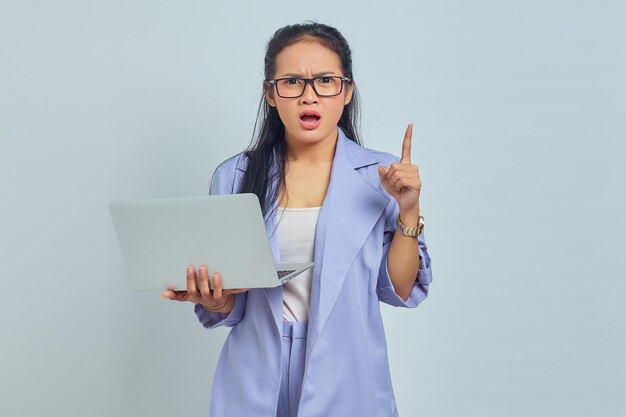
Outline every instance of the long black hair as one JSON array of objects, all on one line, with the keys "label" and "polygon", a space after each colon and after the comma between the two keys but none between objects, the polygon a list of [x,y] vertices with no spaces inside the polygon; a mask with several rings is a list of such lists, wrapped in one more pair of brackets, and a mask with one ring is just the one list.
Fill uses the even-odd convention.
[{"label": "long black hair", "polygon": [[[278,197],[281,189],[285,190],[286,143],[284,137],[284,126],[275,107],[270,106],[265,98],[266,89],[272,87],[265,81],[260,102],[252,140],[245,153],[248,160],[248,165],[243,177],[239,193],[253,193],[258,196],[263,213],[266,218]],[[308,22],[303,24],[288,25],[277,30],[267,44],[264,69],[265,80],[273,79],[275,73],[276,57],[283,49],[303,39],[316,41],[333,51],[339,56],[344,74],[353,81],[353,95],[351,100],[344,108],[338,126],[345,132],[346,136],[358,144],[361,144],[358,133],[359,113],[359,98],[353,76],[351,51],[345,38],[336,28],[313,22]],[[270,187],[277,176],[279,180],[276,187]],[[278,169],[270,171],[276,160]]]}]

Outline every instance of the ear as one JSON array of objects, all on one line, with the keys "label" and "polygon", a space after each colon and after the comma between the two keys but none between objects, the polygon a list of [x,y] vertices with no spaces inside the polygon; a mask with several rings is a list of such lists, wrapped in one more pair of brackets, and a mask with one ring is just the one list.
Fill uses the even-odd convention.
[{"label": "ear", "polygon": [[345,86],[346,92],[344,101],[344,105],[348,105],[352,99],[354,87],[353,89],[353,83],[350,83]]},{"label": "ear", "polygon": [[274,90],[271,85],[266,83],[264,87],[265,92],[264,93],[265,99],[270,106],[272,107],[276,107],[276,103],[274,97]]}]

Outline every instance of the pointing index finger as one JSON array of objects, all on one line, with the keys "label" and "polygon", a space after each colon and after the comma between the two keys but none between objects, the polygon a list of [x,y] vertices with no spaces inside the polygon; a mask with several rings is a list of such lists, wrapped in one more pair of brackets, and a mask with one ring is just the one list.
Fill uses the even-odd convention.
[{"label": "pointing index finger", "polygon": [[411,163],[411,142],[413,127],[412,123],[408,125],[405,134],[402,149],[402,154],[400,162],[403,163]]}]

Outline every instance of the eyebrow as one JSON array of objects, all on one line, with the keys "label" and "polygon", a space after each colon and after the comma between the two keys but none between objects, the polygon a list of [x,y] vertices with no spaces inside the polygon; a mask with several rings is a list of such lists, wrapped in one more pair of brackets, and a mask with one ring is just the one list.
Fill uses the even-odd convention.
[{"label": "eyebrow", "polygon": [[[313,74],[312,76],[313,78],[328,75],[337,75],[335,72],[331,71],[324,71],[326,72],[321,72]],[[278,78],[288,77],[295,78],[305,78],[303,75],[294,73],[287,73]]]}]

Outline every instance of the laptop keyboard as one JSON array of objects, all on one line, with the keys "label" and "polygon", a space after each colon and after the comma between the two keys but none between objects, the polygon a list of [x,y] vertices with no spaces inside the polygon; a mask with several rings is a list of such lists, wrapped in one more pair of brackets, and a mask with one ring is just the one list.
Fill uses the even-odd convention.
[{"label": "laptop keyboard", "polygon": [[296,271],[294,270],[279,270],[281,271],[277,271],[278,277],[279,279]]}]

